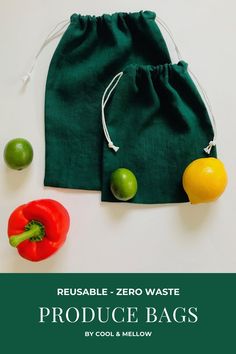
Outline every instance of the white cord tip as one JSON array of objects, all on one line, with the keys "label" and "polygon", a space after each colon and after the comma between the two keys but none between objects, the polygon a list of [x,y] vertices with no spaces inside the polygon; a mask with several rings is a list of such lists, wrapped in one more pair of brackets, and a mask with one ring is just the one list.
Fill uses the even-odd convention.
[{"label": "white cord tip", "polygon": [[28,83],[30,81],[31,77],[31,76],[28,72],[23,78],[22,76],[22,80],[24,84]]},{"label": "white cord tip", "polygon": [[204,148],[205,153],[210,154],[211,151],[213,146],[216,146],[216,142],[213,140],[212,142],[211,140],[206,148]]},{"label": "white cord tip", "polygon": [[119,149],[120,148],[116,146],[112,143],[114,142],[109,142],[108,146],[109,148],[114,150],[116,153]]}]

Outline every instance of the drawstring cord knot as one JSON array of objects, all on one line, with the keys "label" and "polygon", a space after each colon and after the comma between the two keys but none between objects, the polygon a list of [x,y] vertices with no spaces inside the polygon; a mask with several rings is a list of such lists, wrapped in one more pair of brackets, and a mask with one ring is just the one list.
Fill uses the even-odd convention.
[{"label": "drawstring cord knot", "polygon": [[213,140],[212,141],[211,140],[206,148],[204,148],[204,151],[208,154],[210,154],[212,147],[216,146],[216,142],[217,141]]},{"label": "drawstring cord knot", "polygon": [[109,148],[114,150],[116,153],[119,149],[119,147],[115,146],[111,140],[108,144],[108,146]]}]

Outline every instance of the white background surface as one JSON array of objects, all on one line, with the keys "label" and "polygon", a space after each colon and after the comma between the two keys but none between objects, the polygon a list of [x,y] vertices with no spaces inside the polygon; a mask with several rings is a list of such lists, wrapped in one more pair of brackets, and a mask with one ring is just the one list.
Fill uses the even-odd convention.
[{"label": "white background surface", "polygon": [[[0,272],[236,272],[236,238],[235,215],[236,195],[235,168],[236,155],[235,142],[236,118],[235,106],[236,56],[235,39],[236,25],[235,18],[236,4],[235,0],[187,0],[133,1],[121,0],[117,1],[39,0],[0,0],[0,117],[1,121],[0,136]],[[138,11],[140,10],[153,10],[169,24],[185,60],[190,63],[192,69],[199,78],[209,96],[217,118],[218,134],[218,152],[228,171],[229,179],[228,189],[220,200],[213,204],[192,206],[187,204],[160,206],[149,206],[100,203],[100,192],[92,192],[47,188],[43,188],[44,164],[44,126],[43,119],[45,83],[49,62],[59,40],[52,41],[43,52],[38,62],[31,82],[25,91],[22,90],[21,76],[27,71],[34,55],[53,26],[73,13],[91,14],[98,15],[120,11]],[[71,227],[66,244],[54,257],[40,263],[31,263],[19,257],[17,251],[8,245],[7,234],[7,221],[10,214],[17,206],[34,199],[50,197],[59,201],[69,210],[71,218]],[[7,141],[16,137],[24,137],[30,140],[34,149],[34,161],[28,169],[20,172],[11,170],[6,167],[1,156]],[[172,54],[174,46],[168,41]]]}]

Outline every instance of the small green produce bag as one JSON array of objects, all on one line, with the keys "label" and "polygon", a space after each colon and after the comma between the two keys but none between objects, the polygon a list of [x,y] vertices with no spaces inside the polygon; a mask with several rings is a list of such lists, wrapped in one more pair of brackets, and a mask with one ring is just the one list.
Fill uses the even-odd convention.
[{"label": "small green produce bag", "polygon": [[[112,15],[105,15],[97,17],[93,16],[72,15],[70,24],[63,36],[53,56],[49,69],[46,87],[45,106],[45,124],[46,156],[45,177],[44,184],[48,186],[94,190],[104,189],[104,198],[110,201],[110,196],[101,180],[104,175],[102,161],[103,143],[104,139],[101,121],[101,98],[106,87],[114,75],[130,63],[156,65],[170,62],[170,57],[164,39],[155,21],[156,13],[149,11],[134,13],[116,13]],[[123,119],[127,119],[126,115],[127,111],[118,107],[123,116],[117,120],[115,128],[119,135]],[[104,169],[110,173],[115,164],[111,157],[110,167]],[[133,117],[128,124],[128,129],[132,129]],[[118,156],[109,155],[116,160],[122,153],[122,149]],[[109,160],[108,154],[103,161]],[[122,91],[123,98],[126,91]],[[132,161],[132,154],[128,159]]]},{"label": "small green produce bag", "polygon": [[[195,159],[208,156],[204,150],[213,138],[214,134],[210,119],[204,103],[188,72],[186,63],[182,61],[177,64],[167,64],[155,66],[134,64],[126,67],[123,72],[117,75],[116,87],[111,88],[104,97],[106,103],[103,107],[104,132],[108,142],[112,140],[113,144],[120,149],[116,152],[109,148],[106,140],[104,140],[102,170],[102,201],[116,201],[110,190],[110,177],[112,172],[118,168],[122,167],[130,169],[137,176],[138,186],[138,192],[131,202],[138,203],[170,203],[187,202],[188,198],[182,186],[182,176],[187,165]],[[212,147],[210,155],[216,157],[216,148]]]}]

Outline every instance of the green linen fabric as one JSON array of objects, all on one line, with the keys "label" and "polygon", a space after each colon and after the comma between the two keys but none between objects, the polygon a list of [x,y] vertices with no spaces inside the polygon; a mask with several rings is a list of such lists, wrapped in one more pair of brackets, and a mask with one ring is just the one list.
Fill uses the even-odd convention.
[{"label": "green linen fabric", "polygon": [[[103,172],[102,168],[103,134],[101,122],[101,99],[104,90],[116,72],[121,71],[126,66],[132,63],[157,65],[171,62],[170,57],[164,40],[155,20],[156,14],[151,11],[142,11],[135,13],[118,13],[96,17],[77,14],[72,15],[70,24],[62,38],[53,56],[48,73],[45,98],[45,135],[46,145],[45,186],[49,186],[93,190],[101,190]],[[110,172],[113,167],[113,162],[111,158],[111,168],[105,168]],[[133,117],[127,127],[132,127]],[[123,119],[127,113],[122,110]],[[123,124],[119,118],[118,125]],[[116,156],[121,156],[122,152]],[[110,200],[110,196],[105,198]]]},{"label": "green linen fabric", "polygon": [[[107,126],[112,142],[119,147],[118,153],[109,149],[105,139],[104,143],[102,173],[102,201],[116,201],[110,190],[110,175],[116,169],[122,167],[130,169],[137,176],[138,186],[138,192],[131,202],[138,203],[170,203],[187,202],[188,198],[182,187],[182,175],[187,165],[195,159],[208,156],[203,150],[213,138],[214,133],[206,107],[199,93],[188,72],[186,63],[182,61],[177,64],[166,64],[157,66],[147,65],[130,65],[126,68],[105,109]],[[214,147],[211,152],[210,156],[216,156],[216,148]]]}]

